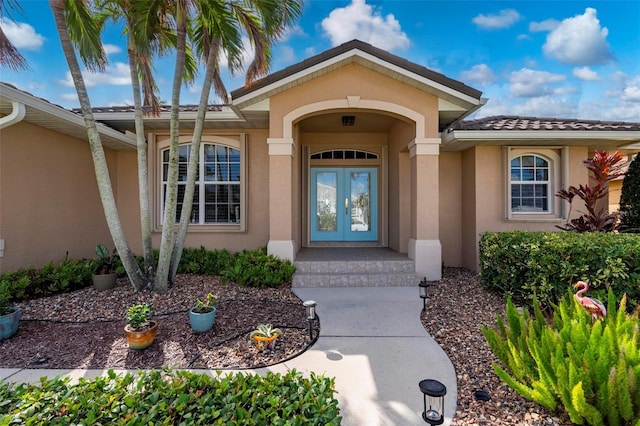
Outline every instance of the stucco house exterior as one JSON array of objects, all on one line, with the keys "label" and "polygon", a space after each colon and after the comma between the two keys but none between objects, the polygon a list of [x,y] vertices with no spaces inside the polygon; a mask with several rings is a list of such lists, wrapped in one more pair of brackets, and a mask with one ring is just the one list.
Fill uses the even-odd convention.
[{"label": "stucco house exterior", "polygon": [[[187,246],[241,250],[267,246],[270,253],[293,260],[305,247],[364,246],[386,247],[415,261],[415,272],[432,280],[440,279],[442,265],[477,269],[477,245],[481,232],[516,229],[551,230],[566,220],[568,209],[554,194],[558,189],[587,182],[588,174],[582,163],[595,149],[640,148],[640,123],[506,117],[463,120],[486,103],[478,90],[356,39],[274,73],[245,88],[232,91],[230,105],[209,106],[200,156],[200,173]],[[72,258],[91,257],[97,242],[111,243],[99,199],[82,116],[6,84],[0,84],[0,272],[62,259],[67,253]],[[106,151],[115,195],[132,250],[141,252],[133,112],[131,107],[94,108]],[[160,235],[165,165],[169,140],[169,111],[146,121],[155,245]],[[186,178],[186,164],[196,108],[184,105],[181,112],[181,177]]]}]

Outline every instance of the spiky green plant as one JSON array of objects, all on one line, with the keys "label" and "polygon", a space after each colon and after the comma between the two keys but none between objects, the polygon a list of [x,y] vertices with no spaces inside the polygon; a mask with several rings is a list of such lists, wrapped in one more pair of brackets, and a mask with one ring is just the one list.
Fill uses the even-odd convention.
[{"label": "spiky green plant", "polygon": [[555,308],[552,321],[548,323],[536,300],[533,317],[526,311],[520,314],[510,299],[507,303],[506,322],[498,316],[496,329],[483,325],[482,331],[489,345],[502,365],[494,364],[493,368],[501,379],[520,394],[552,410],[562,406],[574,424],[606,425],[640,425],[640,324],[637,311],[633,316],[625,313],[626,296],[616,309],[614,292],[608,291],[608,316],[602,321],[593,321],[589,313],[576,302],[570,293]]}]

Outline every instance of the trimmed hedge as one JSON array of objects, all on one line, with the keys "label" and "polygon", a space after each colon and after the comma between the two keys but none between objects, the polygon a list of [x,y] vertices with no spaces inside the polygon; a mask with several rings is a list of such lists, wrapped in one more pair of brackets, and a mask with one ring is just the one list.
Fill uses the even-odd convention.
[{"label": "trimmed hedge", "polygon": [[[185,248],[178,269],[178,273],[209,275],[218,275],[242,285],[252,287],[276,287],[286,283],[291,283],[295,268],[291,261],[280,259],[266,253],[266,247],[232,254],[226,250],[209,250],[201,248]],[[94,261],[85,259],[79,260],[66,259],[55,265],[51,262],[40,269],[32,268],[24,268],[0,275],[0,296],[7,295],[8,303],[76,290],[92,284],[91,276],[95,268]],[[120,258],[116,258],[116,270],[119,276],[126,276]],[[140,256],[137,260],[142,268],[143,260]],[[157,263],[158,251],[153,252]]]},{"label": "trimmed hedge", "polygon": [[310,424],[339,425],[340,421],[338,402],[334,397],[334,379],[310,373],[310,378],[305,378],[294,370],[284,375],[269,372],[266,376],[239,373],[215,377],[187,371],[155,370],[137,373],[117,374],[109,369],[108,375],[89,380],[82,379],[76,384],[70,384],[69,378],[42,379],[39,384],[10,385],[0,382],[0,424],[31,424],[36,425],[67,424],[160,425],[164,424],[279,425],[306,425]]},{"label": "trimmed hedge", "polygon": [[480,274],[482,283],[490,289],[512,297],[515,303],[531,305],[532,299],[537,298],[545,309],[553,303],[557,303],[570,287],[579,280],[587,281],[591,286],[588,295],[602,300],[606,300],[608,288],[612,288],[619,301],[626,292],[628,299],[628,306],[631,311],[640,303],[640,235],[632,234],[510,231],[498,233],[490,232],[482,234],[480,242]]}]

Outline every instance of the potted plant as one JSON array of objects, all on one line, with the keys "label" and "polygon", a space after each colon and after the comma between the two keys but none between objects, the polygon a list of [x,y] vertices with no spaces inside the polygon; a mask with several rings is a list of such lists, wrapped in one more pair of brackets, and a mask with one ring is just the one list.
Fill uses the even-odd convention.
[{"label": "potted plant", "polygon": [[192,329],[195,332],[205,332],[211,329],[214,324],[216,313],[217,298],[213,293],[209,293],[204,301],[199,299],[196,303],[196,306],[190,309],[189,316]]},{"label": "potted plant", "polygon": [[111,289],[115,287],[117,276],[115,268],[116,267],[117,253],[115,247],[112,253],[110,253],[107,247],[103,244],[98,244],[96,247],[96,253],[98,257],[94,262],[94,272],[92,276],[94,289],[101,290]]},{"label": "potted plant", "polygon": [[11,297],[9,293],[8,286],[0,282],[0,340],[4,340],[14,335],[17,331],[22,311],[19,307],[14,307],[9,304]]},{"label": "potted plant", "polygon": [[147,303],[133,304],[128,309],[126,315],[126,320],[125,331],[129,348],[139,350],[149,347],[154,341],[157,331],[158,323],[152,319],[153,311],[151,304]]},{"label": "potted plant", "polygon": [[278,328],[274,328],[271,324],[261,324],[253,331],[252,331],[250,336],[256,341],[258,349],[260,351],[266,348],[269,349],[274,349],[275,340],[284,333]]}]

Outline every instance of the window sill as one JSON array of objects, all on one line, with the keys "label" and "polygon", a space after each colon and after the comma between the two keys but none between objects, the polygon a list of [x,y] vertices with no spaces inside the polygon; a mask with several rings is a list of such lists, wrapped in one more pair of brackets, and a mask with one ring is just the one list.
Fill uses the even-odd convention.
[{"label": "window sill", "polygon": [[537,218],[529,216],[527,217],[513,217],[509,218],[505,218],[504,221],[507,222],[533,223],[565,223],[567,219],[559,218]]},{"label": "window sill", "polygon": [[[189,225],[187,233],[189,234],[200,233],[244,233],[247,231],[241,225],[232,224],[228,225]],[[162,233],[162,228],[161,227],[154,229],[153,233],[158,234]]]}]

